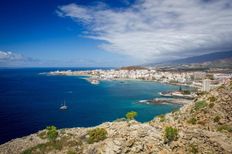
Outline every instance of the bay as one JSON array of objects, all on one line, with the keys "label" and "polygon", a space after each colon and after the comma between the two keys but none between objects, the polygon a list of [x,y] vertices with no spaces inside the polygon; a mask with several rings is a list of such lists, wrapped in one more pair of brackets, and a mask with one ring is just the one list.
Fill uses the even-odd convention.
[{"label": "bay", "polygon": [[[59,70],[83,70],[96,69],[94,68],[30,68],[16,69],[0,69],[0,144],[15,138],[20,137],[34,133],[44,128],[49,125],[54,125],[59,128],[82,127],[86,127],[95,126],[104,122],[111,121],[124,117],[128,111],[134,111],[138,112],[137,120],[141,122],[146,122],[153,119],[155,116],[169,112],[179,107],[180,106],[169,104],[150,105],[144,104],[139,104],[137,101],[160,97],[158,93],[162,91],[172,90],[176,90],[180,87],[176,86],[163,84],[157,82],[137,81],[132,80],[120,81],[104,81],[97,85],[93,85],[86,81],[83,77],[71,76],[53,76],[41,75],[38,73]],[[60,105],[65,100],[68,107],[68,111],[63,111],[59,110]]]}]

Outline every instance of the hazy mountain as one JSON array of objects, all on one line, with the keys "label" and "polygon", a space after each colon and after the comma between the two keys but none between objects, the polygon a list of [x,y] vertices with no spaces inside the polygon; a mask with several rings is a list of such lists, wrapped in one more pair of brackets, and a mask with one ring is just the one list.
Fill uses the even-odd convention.
[{"label": "hazy mountain", "polygon": [[167,61],[160,63],[151,63],[146,65],[148,66],[165,65],[171,65],[188,64],[196,64],[207,63],[209,64],[211,62],[216,63],[214,62],[220,61],[220,63],[224,63],[223,64],[231,61],[232,55],[232,51],[228,51],[224,52],[217,52],[203,55],[190,57],[182,59],[175,60],[171,61]]}]

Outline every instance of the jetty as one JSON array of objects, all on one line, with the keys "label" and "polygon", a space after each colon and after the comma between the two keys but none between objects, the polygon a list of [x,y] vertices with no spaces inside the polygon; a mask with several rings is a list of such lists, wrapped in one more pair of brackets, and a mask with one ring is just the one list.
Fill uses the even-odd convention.
[{"label": "jetty", "polygon": [[144,101],[146,100],[139,101],[139,103],[146,104],[174,104],[183,105],[188,104],[193,100],[188,99],[172,98],[155,98],[153,99],[148,100]]}]

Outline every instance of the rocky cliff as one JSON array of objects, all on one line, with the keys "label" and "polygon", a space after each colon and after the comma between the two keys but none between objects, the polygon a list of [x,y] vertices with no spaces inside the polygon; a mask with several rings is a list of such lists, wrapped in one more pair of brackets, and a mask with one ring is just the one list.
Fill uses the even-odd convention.
[{"label": "rocky cliff", "polygon": [[[118,153],[145,153],[143,154],[156,153],[164,154],[173,153],[212,153],[231,154],[232,152],[232,81],[228,81],[225,85],[211,91],[209,93],[199,94],[198,98],[191,103],[171,113],[157,117],[153,120],[147,123],[140,123],[134,120],[126,121],[124,119],[120,119],[114,122],[107,122],[93,128],[71,128],[58,130],[58,136],[53,142],[47,138],[47,130],[42,130],[35,134],[21,138],[13,140],[4,144],[0,145],[0,153],[5,154],[17,154],[22,153],[27,154],[34,153],[38,154],[43,153],[65,153],[69,154],[80,153],[94,154],[101,153],[111,154]],[[96,128],[103,128],[107,133],[105,137],[98,140],[93,140],[93,142],[89,142],[90,135],[89,131]],[[96,137],[95,133],[92,137]]]}]

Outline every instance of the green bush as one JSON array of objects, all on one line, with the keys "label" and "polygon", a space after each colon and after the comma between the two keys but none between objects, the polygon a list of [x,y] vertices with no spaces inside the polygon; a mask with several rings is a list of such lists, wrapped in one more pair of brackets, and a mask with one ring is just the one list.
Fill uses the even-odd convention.
[{"label": "green bush", "polygon": [[165,120],[165,115],[159,115],[158,117],[160,121],[160,122],[164,122]]},{"label": "green bush", "polygon": [[58,136],[58,132],[56,127],[54,126],[49,126],[45,129],[47,129],[47,138],[51,141],[55,141]]},{"label": "green bush", "polygon": [[187,122],[194,125],[196,124],[197,120],[197,119],[193,117],[191,118],[187,121]]},{"label": "green bush", "polygon": [[88,131],[88,136],[89,136],[87,140],[88,143],[91,144],[95,142],[98,142],[103,140],[107,138],[107,131],[103,128],[96,128]]},{"label": "green bush", "polygon": [[215,116],[214,120],[213,118],[214,122],[219,122],[220,118],[219,116]]},{"label": "green bush", "polygon": [[169,142],[176,140],[177,140],[178,136],[178,132],[177,129],[170,126],[165,128],[165,132],[164,136],[166,141]]},{"label": "green bush", "polygon": [[197,110],[201,109],[207,106],[207,105],[206,101],[199,101],[195,103],[195,108],[193,109]]},{"label": "green bush", "polygon": [[130,111],[132,112],[128,112],[126,115],[126,117],[128,120],[132,120],[137,116],[137,112],[133,111]]},{"label": "green bush", "polygon": [[228,125],[222,125],[220,126],[219,126],[217,130],[220,131],[227,131],[231,133],[232,131],[232,127]]}]

